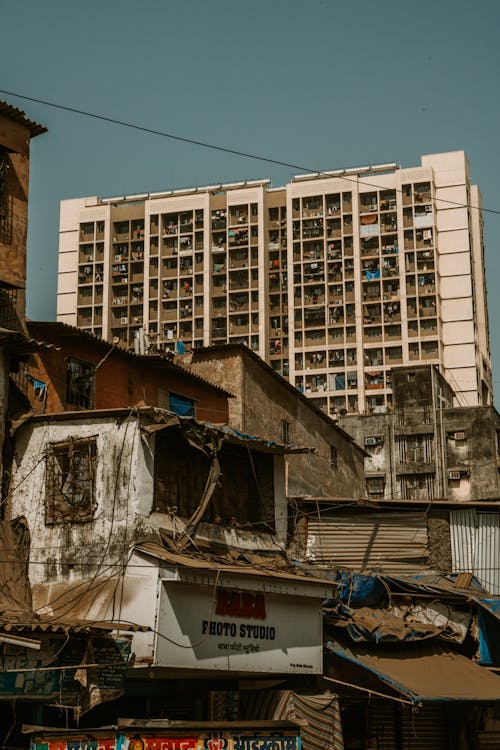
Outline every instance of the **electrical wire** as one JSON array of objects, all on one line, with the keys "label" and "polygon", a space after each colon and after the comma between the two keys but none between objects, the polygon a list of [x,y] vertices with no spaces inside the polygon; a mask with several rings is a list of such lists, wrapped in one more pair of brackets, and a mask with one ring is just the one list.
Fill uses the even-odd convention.
[{"label": "electrical wire", "polygon": [[[318,176],[329,177],[367,186],[386,191],[388,187],[355,177],[351,178],[345,175],[332,175],[327,172],[247,152],[233,148],[213,144],[202,140],[179,135],[132,123],[107,116],[89,112],[76,108],[6,90],[0,89],[0,93],[71,113],[154,135],[163,137],[180,142],[261,162],[289,168]],[[493,214],[500,215],[500,210],[486,208],[448,199],[438,198],[439,202],[460,207],[465,207]],[[396,192],[403,193],[402,189],[394,188]]]}]

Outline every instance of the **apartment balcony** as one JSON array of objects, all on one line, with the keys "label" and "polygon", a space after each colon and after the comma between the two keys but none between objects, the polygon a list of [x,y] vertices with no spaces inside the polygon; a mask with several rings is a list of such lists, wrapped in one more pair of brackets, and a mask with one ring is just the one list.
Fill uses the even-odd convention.
[{"label": "apartment balcony", "polygon": [[239,325],[230,322],[229,331],[230,335],[248,335],[250,332],[250,328],[248,323]]},{"label": "apartment balcony", "polygon": [[121,233],[116,232],[113,234],[112,239],[113,242],[128,242],[130,239],[130,235],[129,231],[125,231],[127,232],[119,232]]},{"label": "apartment balcony", "polygon": [[249,262],[247,257],[244,258],[230,258],[229,261],[229,268],[232,269],[248,268]]},{"label": "apartment balcony", "polygon": [[214,327],[216,328],[212,328],[211,333],[212,339],[216,339],[220,338],[225,339],[227,338],[227,328],[223,327]]},{"label": "apartment balcony", "polygon": [[359,208],[360,215],[361,214],[378,212],[378,204],[376,196],[374,196],[373,200],[366,202],[361,202]]},{"label": "apartment balcony", "polygon": [[435,326],[427,327],[422,327],[421,330],[421,334],[420,334],[422,338],[427,337],[433,337],[437,336],[438,330],[438,328],[436,324]]},{"label": "apartment balcony", "polygon": [[92,324],[92,310],[88,311],[78,311],[77,318],[77,327],[90,327]]},{"label": "apartment balcony", "polygon": [[316,332],[314,333],[306,331],[304,333],[304,347],[314,346],[317,347],[326,345],[326,337],[324,333],[320,333]]},{"label": "apartment balcony", "polygon": [[385,278],[394,278],[399,276],[399,270],[398,266],[394,265],[393,267],[392,265],[390,266],[383,267],[382,272],[382,277]]},{"label": "apartment balcony", "polygon": [[230,279],[229,283],[229,287],[230,291],[234,291],[239,290],[248,289],[248,279]]},{"label": "apartment balcony", "polygon": [[439,355],[439,350],[437,344],[436,344],[435,348],[429,349],[423,347],[425,346],[422,346],[421,353],[421,359],[426,360],[437,359]]},{"label": "apartment balcony", "polygon": [[428,307],[420,307],[419,305],[419,315],[421,318],[424,317],[435,317],[436,315],[436,309],[435,304],[434,306]]},{"label": "apartment balcony", "polygon": [[80,227],[79,238],[79,242],[82,243],[82,242],[93,243],[94,239],[94,225],[92,224],[84,228]]}]

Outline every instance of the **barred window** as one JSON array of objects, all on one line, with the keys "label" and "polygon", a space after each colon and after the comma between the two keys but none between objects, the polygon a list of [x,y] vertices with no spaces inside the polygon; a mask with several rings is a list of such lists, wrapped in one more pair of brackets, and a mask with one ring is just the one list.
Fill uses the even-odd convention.
[{"label": "barred window", "polygon": [[66,404],[76,406],[86,409],[92,409],[94,406],[94,390],[95,368],[93,364],[76,359],[67,358],[66,385]]},{"label": "barred window", "polygon": [[72,439],[62,442],[48,444],[46,458],[46,488],[45,519],[47,524],[55,524],[71,522],[84,522],[92,519],[95,511],[95,478],[96,456],[96,441],[95,437],[83,439]]}]

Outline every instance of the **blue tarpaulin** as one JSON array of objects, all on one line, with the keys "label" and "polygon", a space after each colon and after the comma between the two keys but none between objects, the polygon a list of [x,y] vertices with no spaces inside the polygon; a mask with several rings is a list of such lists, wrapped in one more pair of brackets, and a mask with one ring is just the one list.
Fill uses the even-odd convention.
[{"label": "blue tarpaulin", "polygon": [[478,606],[479,651],[479,664],[486,666],[500,666],[500,598],[483,598],[475,597],[474,600]]}]

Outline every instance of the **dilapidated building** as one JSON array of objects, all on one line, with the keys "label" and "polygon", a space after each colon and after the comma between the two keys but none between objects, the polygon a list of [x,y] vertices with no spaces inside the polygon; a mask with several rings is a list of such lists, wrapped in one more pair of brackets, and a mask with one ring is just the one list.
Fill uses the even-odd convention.
[{"label": "dilapidated building", "polygon": [[399,367],[392,370],[394,407],[392,411],[380,414],[360,415],[349,415],[339,418],[339,424],[370,454],[365,459],[366,495],[373,499],[427,500],[444,499],[464,501],[491,500],[500,498],[498,434],[500,430],[500,417],[493,406],[454,406],[454,392],[434,365],[416,365],[411,367]]},{"label": "dilapidated building", "polygon": [[315,453],[306,457],[295,456],[288,461],[288,495],[335,495],[339,497],[357,498],[364,496],[363,460],[364,450],[323,411],[315,406],[314,401],[308,398],[282,378],[249,348],[240,344],[228,344],[197,349],[176,359],[190,371],[206,378],[235,394],[229,405],[229,422],[232,427],[251,434],[262,435],[286,444],[294,443],[315,446]]}]

